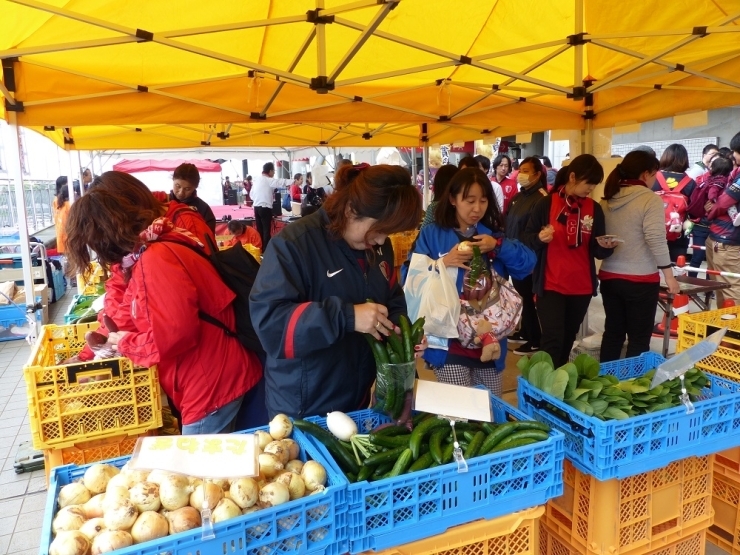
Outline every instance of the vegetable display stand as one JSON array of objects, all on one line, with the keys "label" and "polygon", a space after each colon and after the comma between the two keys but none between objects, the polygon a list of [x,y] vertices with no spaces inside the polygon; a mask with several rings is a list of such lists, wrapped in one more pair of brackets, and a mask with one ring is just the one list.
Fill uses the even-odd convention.
[{"label": "vegetable display stand", "polygon": [[714,522],[708,531],[708,540],[733,555],[740,555],[740,482],[729,476],[720,474],[716,469],[714,474],[712,490],[712,503],[715,514]]},{"label": "vegetable display stand", "polygon": [[[364,481],[350,484],[348,488],[350,554],[371,550],[379,551],[443,533],[451,527],[483,518],[489,519],[541,504],[562,493],[563,436],[554,429],[544,441],[467,460],[468,472],[459,473],[455,462],[373,482]],[[360,433],[368,432],[380,424],[390,422],[390,418],[368,410],[348,414],[356,423]],[[495,422],[527,420],[525,415],[496,398],[490,397]],[[339,467],[323,445],[311,438],[336,471],[340,472]],[[307,419],[326,429],[326,419],[320,416]]]},{"label": "vegetable display stand", "polygon": [[162,426],[162,410],[157,367],[138,368],[126,357],[63,365],[63,361],[80,352],[85,344],[85,332],[97,329],[97,323],[59,326],[49,325],[43,327],[24,369],[33,445],[36,449],[61,449],[81,442],[124,435],[137,435]]},{"label": "vegetable display stand", "polygon": [[740,447],[736,447],[731,449],[719,452],[715,456],[715,474],[721,474],[739,483],[740,483]]},{"label": "vegetable display stand", "polygon": [[398,546],[380,553],[384,555],[528,555],[537,555],[539,519],[545,509],[541,506],[517,512],[491,520],[480,520],[451,528],[447,532],[419,541]]},{"label": "vegetable display stand", "polygon": [[566,460],[564,470],[565,494],[548,502],[543,519],[552,533],[584,555],[635,555],[649,552],[708,528],[712,521],[712,455],[703,457],[694,457],[671,463],[666,467],[620,480],[600,481],[589,475],[581,472]]},{"label": "vegetable display stand", "polygon": [[[202,527],[114,551],[118,555],[160,555],[164,553],[175,555],[197,554],[202,555],[253,555],[264,554],[287,555],[339,555],[347,552],[347,533],[346,480],[341,473],[335,473],[323,457],[300,431],[294,430],[292,438],[298,443],[300,450],[299,458],[303,461],[311,459],[321,463],[327,471],[326,489],[323,493],[311,495],[214,524],[213,529],[215,537],[206,541],[202,537]],[[62,486],[80,479],[88,467],[71,465],[55,468],[51,473],[49,490],[41,534],[40,553],[47,554],[52,540],[52,520],[57,508],[57,497]],[[129,456],[105,461],[120,468],[128,461]],[[267,432],[268,427],[258,428]]]},{"label": "vegetable display stand", "polygon": [[736,306],[717,310],[679,315],[677,353],[686,350],[721,328],[729,328],[721,344],[713,354],[699,362],[696,366],[708,372],[727,377],[735,381],[740,381],[740,306]]},{"label": "vegetable display stand", "polygon": [[394,256],[394,266],[399,267],[408,259],[409,253],[413,245],[417,238],[419,231],[417,230],[411,230],[413,231],[408,231],[396,233],[389,235],[390,240],[393,248]]},{"label": "vegetable display stand", "polygon": [[125,435],[79,443],[73,446],[57,449],[47,449],[43,450],[47,487],[52,469],[61,466],[73,464],[78,466],[87,465],[97,462],[132,454],[139,438],[157,434],[152,431],[139,435]]},{"label": "vegetable display stand", "polygon": [[[706,555],[707,530],[699,530],[673,543],[661,547],[636,551],[634,555]],[[585,555],[583,551],[558,537],[544,520],[540,520],[539,541],[539,555]]]},{"label": "vegetable display stand", "polygon": [[93,301],[99,297],[100,295],[93,293],[89,294],[75,295],[72,302],[64,315],[65,323],[70,324],[79,318],[84,315],[93,315],[96,313],[90,308]]},{"label": "vegetable display stand", "polygon": [[[683,406],[619,420],[602,420],[589,416],[535,387],[520,377],[518,387],[518,407],[529,416],[564,432],[566,455],[578,469],[599,479],[624,478],[660,468],[671,462],[694,456],[701,456],[714,453],[726,448],[740,445],[740,427],[735,424],[740,418],[740,384],[712,375],[707,375],[711,382],[701,393],[701,400],[694,402],[695,412],[689,415]],[[600,375],[613,375],[621,380],[641,376],[665,360],[657,353],[646,353],[642,356],[601,364]]]}]

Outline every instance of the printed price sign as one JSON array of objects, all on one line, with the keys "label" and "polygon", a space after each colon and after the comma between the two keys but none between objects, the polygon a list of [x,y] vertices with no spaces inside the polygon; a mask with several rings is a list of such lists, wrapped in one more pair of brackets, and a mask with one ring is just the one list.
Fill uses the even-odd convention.
[{"label": "printed price sign", "polygon": [[421,380],[417,380],[414,403],[414,410],[455,418],[475,420],[489,423],[492,419],[490,399],[490,394],[487,390],[447,384]]},{"label": "printed price sign", "polygon": [[258,452],[255,434],[214,434],[212,435],[144,437],[139,439],[133,455],[129,463],[132,468],[150,470],[157,469],[204,478],[219,478],[250,477],[258,475]]}]

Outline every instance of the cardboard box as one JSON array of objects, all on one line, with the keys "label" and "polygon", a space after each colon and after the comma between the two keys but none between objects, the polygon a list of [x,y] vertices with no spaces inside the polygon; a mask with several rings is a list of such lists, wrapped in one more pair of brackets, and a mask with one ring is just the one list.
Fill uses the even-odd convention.
[{"label": "cardboard box", "polygon": [[[47,285],[41,284],[36,284],[34,287],[36,297],[40,296],[42,300],[42,325],[47,325],[49,318],[49,306],[51,299],[51,291]],[[26,299],[25,292],[23,287],[18,287],[16,294],[13,300],[17,304],[23,306],[26,304]]]}]

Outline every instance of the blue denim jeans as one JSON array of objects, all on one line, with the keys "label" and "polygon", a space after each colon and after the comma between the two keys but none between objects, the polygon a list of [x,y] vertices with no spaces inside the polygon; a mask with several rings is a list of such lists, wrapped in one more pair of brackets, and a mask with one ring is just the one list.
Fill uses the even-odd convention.
[{"label": "blue denim jeans", "polygon": [[191,424],[182,426],[182,435],[192,435],[209,434],[230,433],[234,431],[234,425],[236,416],[242,404],[243,396],[242,396],[220,408],[202,419]]}]

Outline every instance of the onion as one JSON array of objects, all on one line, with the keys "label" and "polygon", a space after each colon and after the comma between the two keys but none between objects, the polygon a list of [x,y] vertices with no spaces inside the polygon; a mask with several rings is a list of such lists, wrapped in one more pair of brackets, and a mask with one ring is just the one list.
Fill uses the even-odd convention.
[{"label": "onion", "polygon": [[326,491],[326,487],[322,485],[316,487],[316,489],[309,494],[311,495],[320,494],[325,492]]},{"label": "onion", "polygon": [[165,511],[164,515],[168,521],[170,534],[174,534],[200,527],[202,525],[200,511],[190,506],[186,506],[174,511]]},{"label": "onion", "polygon": [[175,474],[163,470],[155,469],[149,473],[149,476],[147,477],[147,481],[155,483],[161,485],[162,481],[166,478]]},{"label": "onion", "polygon": [[59,493],[58,500],[58,504],[60,508],[72,505],[82,505],[89,501],[91,497],[90,491],[81,482],[73,482],[62,487]]},{"label": "onion", "polygon": [[99,534],[107,529],[104,522],[104,518],[92,518],[84,523],[79,530],[82,533],[91,541]]},{"label": "onion", "polygon": [[87,502],[83,505],[83,509],[87,518],[90,519],[102,517],[104,512],[103,507],[103,503],[105,498],[105,494],[98,494],[93,497]]},{"label": "onion", "polygon": [[129,530],[133,525],[137,519],[138,513],[133,503],[128,499],[122,499],[118,505],[107,507],[103,517],[107,528],[112,531],[121,530]]},{"label": "onion", "polygon": [[71,505],[62,508],[57,513],[52,523],[52,529],[55,534],[63,531],[78,531],[84,523],[86,518],[82,505]]},{"label": "onion", "polygon": [[140,514],[136,520],[131,530],[131,535],[135,544],[141,543],[167,536],[169,532],[169,524],[166,518],[155,511],[145,511]]},{"label": "onion", "polygon": [[304,465],[301,474],[307,491],[312,492],[319,486],[323,486],[325,484],[327,476],[324,467],[319,463],[315,461],[307,461]]},{"label": "onion", "polygon": [[49,555],[86,555],[90,547],[90,540],[82,533],[78,531],[64,531],[59,533],[51,543],[49,547]]},{"label": "onion", "polygon": [[229,491],[232,499],[242,510],[254,506],[259,497],[259,488],[257,482],[251,478],[241,478],[233,481]]},{"label": "onion", "polygon": [[280,440],[289,437],[291,434],[293,426],[288,416],[284,414],[278,414],[269,422],[269,435],[275,440]]},{"label": "onion", "polygon": [[230,484],[228,479],[220,478],[216,478],[212,479],[207,480],[214,484],[215,484],[223,490],[225,491],[229,489],[230,485]]},{"label": "onion", "polygon": [[123,488],[128,489],[133,486],[135,482],[132,479],[132,475],[129,473],[119,473],[111,478],[107,483],[106,492],[114,488]]},{"label": "onion", "polygon": [[283,466],[290,460],[289,455],[289,449],[283,445],[282,441],[273,441],[268,444],[264,449],[264,453],[270,453],[275,455]]},{"label": "onion", "polygon": [[242,515],[246,515],[254,512],[258,512],[262,508],[257,504],[253,505],[253,506],[246,508],[242,510]]},{"label": "onion", "polygon": [[132,502],[140,513],[148,511],[156,511],[160,509],[159,489],[159,485],[146,481],[135,484],[129,491],[129,497]]},{"label": "onion", "polygon": [[255,434],[257,443],[261,451],[264,450],[265,446],[271,442],[274,441],[272,437],[268,432],[262,431],[256,431]]},{"label": "onion", "polygon": [[275,454],[267,453],[263,453],[259,455],[259,468],[260,474],[264,475],[268,479],[273,477],[280,473],[283,469],[283,465]]},{"label": "onion", "polygon": [[260,491],[259,498],[263,506],[267,507],[276,506],[288,502],[290,499],[290,494],[287,486],[278,482],[275,482],[268,484]]},{"label": "onion", "polygon": [[357,425],[349,416],[342,412],[338,411],[334,411],[327,414],[326,423],[327,427],[332,434],[340,440],[345,441],[351,441],[352,437],[358,433]]},{"label": "onion", "polygon": [[290,461],[285,465],[285,469],[296,474],[300,474],[304,464],[300,459],[295,459]]},{"label": "onion", "polygon": [[202,484],[197,486],[190,496],[189,501],[190,506],[199,510],[203,509],[204,499],[207,504],[207,508],[213,510],[218,503],[223,497],[223,491],[220,486],[211,482],[205,482]]},{"label": "onion", "polygon": [[241,510],[234,502],[227,499],[221,499],[213,510],[212,513],[212,521],[214,524],[220,522],[236,517],[241,516]]},{"label": "onion", "polygon": [[102,502],[102,506],[104,514],[110,508],[120,505],[124,501],[129,499],[129,489],[118,486],[114,486],[107,491]]},{"label": "onion", "polygon": [[105,492],[108,483],[111,478],[119,474],[119,469],[111,465],[98,463],[92,465],[85,471],[83,480],[85,487],[93,494],[97,494]]},{"label": "onion", "polygon": [[292,439],[289,438],[281,440],[283,446],[287,448],[289,453],[289,457],[288,462],[293,460],[298,459],[300,452],[300,448],[297,442]]},{"label": "onion", "polygon": [[145,482],[149,481],[148,478],[150,471],[146,470],[137,469],[135,470],[128,470],[126,473],[130,480],[132,484],[136,484],[141,482]]},{"label": "onion", "polygon": [[187,477],[182,475],[170,474],[164,478],[160,484],[160,488],[159,493],[162,506],[168,510],[175,510],[185,506],[188,504],[191,491]]},{"label": "onion", "polygon": [[123,531],[116,531],[106,530],[96,536],[92,543],[91,555],[100,555],[103,553],[109,552],[124,548],[133,545],[133,539],[130,533]]},{"label": "onion", "polygon": [[305,485],[302,479],[299,475],[289,471],[285,471],[276,478],[276,482],[282,483],[288,487],[290,498],[290,500],[298,499],[304,496],[306,490]]}]

